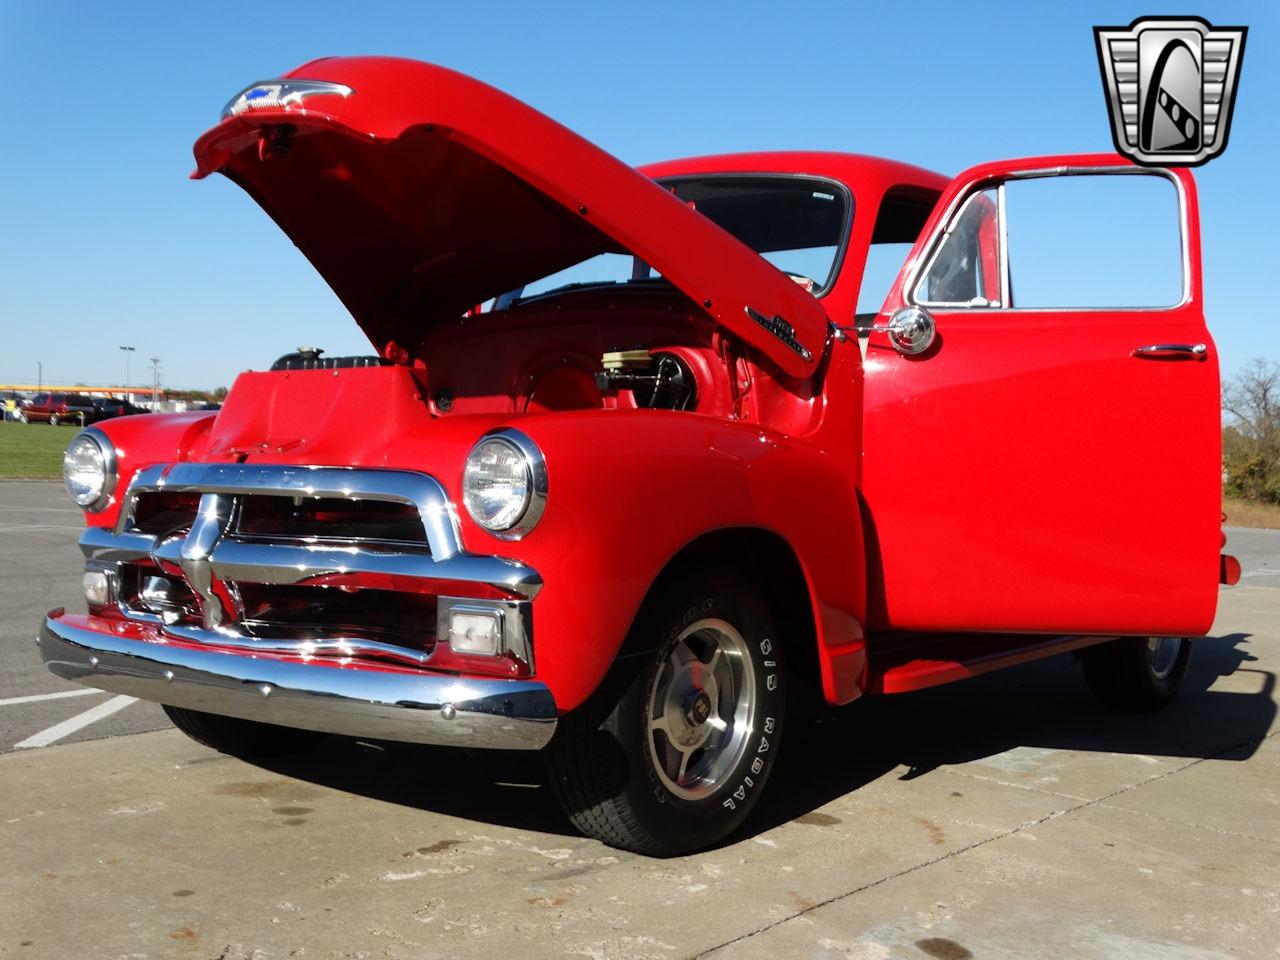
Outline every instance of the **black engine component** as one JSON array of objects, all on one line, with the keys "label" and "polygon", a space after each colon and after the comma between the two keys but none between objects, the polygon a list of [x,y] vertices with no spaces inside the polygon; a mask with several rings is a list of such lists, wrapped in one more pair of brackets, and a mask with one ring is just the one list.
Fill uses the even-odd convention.
[{"label": "black engine component", "polygon": [[298,348],[295,352],[283,355],[272,364],[270,371],[316,370],[330,370],[346,368],[390,366],[391,361],[375,356],[321,357],[323,349],[303,346]]},{"label": "black engine component", "polygon": [[602,393],[624,390],[631,390],[637,405],[643,408],[673,410],[692,410],[696,405],[696,385],[693,372],[685,361],[673,354],[660,352],[649,355],[647,351],[633,350],[608,353],[603,357],[604,370],[596,374],[596,383]]}]

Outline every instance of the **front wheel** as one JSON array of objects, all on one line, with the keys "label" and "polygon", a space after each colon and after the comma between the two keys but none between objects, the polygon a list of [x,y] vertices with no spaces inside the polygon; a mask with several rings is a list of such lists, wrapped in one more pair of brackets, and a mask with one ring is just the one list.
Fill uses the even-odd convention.
[{"label": "front wheel", "polygon": [[219,752],[243,758],[261,758],[286,755],[304,750],[328,738],[329,734],[222,716],[162,704],[163,710],[178,729],[192,739]]},{"label": "front wheel", "polygon": [[60,417],[56,414],[52,414],[49,419],[49,424],[54,427],[58,426],[60,422]]},{"label": "front wheel", "polygon": [[1112,708],[1130,712],[1152,712],[1162,709],[1172,701],[1182,686],[1189,666],[1192,644],[1190,638],[1174,637],[1124,637],[1084,649],[1080,655],[1087,683],[1094,694],[1104,703]]},{"label": "front wheel", "polygon": [[552,785],[571,822],[586,834],[613,846],[655,856],[677,855],[714,843],[737,829],[758,800],[778,755],[785,698],[783,665],[775,620],[756,592],[744,585],[715,581],[690,586],[660,590],[637,619],[626,649],[645,653],[620,657],[616,669],[587,704],[564,717],[547,754]]}]

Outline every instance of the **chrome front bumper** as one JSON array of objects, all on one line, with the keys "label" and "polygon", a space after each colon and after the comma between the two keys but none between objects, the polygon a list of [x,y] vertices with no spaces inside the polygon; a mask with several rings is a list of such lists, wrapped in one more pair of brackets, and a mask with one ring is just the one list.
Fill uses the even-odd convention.
[{"label": "chrome front bumper", "polygon": [[171,643],[158,634],[151,640],[146,628],[86,616],[65,615],[47,618],[36,641],[47,668],[57,676],[99,689],[174,706],[279,725],[375,739],[494,749],[540,749],[555,732],[557,712],[553,696],[544,684],[527,680],[463,678],[406,671],[378,670],[262,658]]}]

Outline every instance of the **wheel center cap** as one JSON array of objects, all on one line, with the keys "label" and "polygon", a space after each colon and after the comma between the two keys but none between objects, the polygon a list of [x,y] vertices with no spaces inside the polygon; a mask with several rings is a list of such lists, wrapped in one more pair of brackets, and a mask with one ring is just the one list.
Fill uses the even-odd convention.
[{"label": "wheel center cap", "polygon": [[712,707],[710,698],[704,690],[694,689],[686,698],[683,708],[685,722],[692,727],[701,726],[710,716]]}]

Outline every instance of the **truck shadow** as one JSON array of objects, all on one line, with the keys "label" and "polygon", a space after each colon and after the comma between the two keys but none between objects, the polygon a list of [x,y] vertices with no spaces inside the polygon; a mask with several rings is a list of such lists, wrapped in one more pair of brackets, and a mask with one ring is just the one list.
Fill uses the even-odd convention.
[{"label": "truck shadow", "polygon": [[[1137,716],[1112,713],[1092,699],[1074,656],[1064,655],[921,692],[867,699],[817,717],[793,717],[789,722],[782,754],[766,794],[741,831],[720,845],[738,842],[792,820],[884,776],[914,779],[941,767],[984,760],[1017,748],[1151,755],[1166,757],[1248,759],[1276,716],[1275,674],[1248,666],[1257,659],[1247,652],[1249,634],[1232,634],[1197,641],[1188,678],[1179,698],[1163,713]],[[311,752],[258,764],[287,776],[384,801],[476,821],[553,834],[576,835],[556,803],[538,753],[474,751],[334,738]]]},{"label": "truck shadow", "polygon": [[1178,698],[1162,713],[1133,715],[1111,712],[1092,697],[1075,656],[1063,655],[916,693],[870,698],[788,730],[774,782],[786,783],[783,790],[768,790],[746,828],[753,834],[791,820],[887,774],[908,781],[942,767],[983,761],[1016,749],[1092,752],[1198,759],[1228,755],[1231,760],[1247,760],[1269,730],[1277,712],[1275,674],[1248,666],[1258,659],[1246,650],[1250,635],[1239,633],[1197,640],[1188,676]]}]

